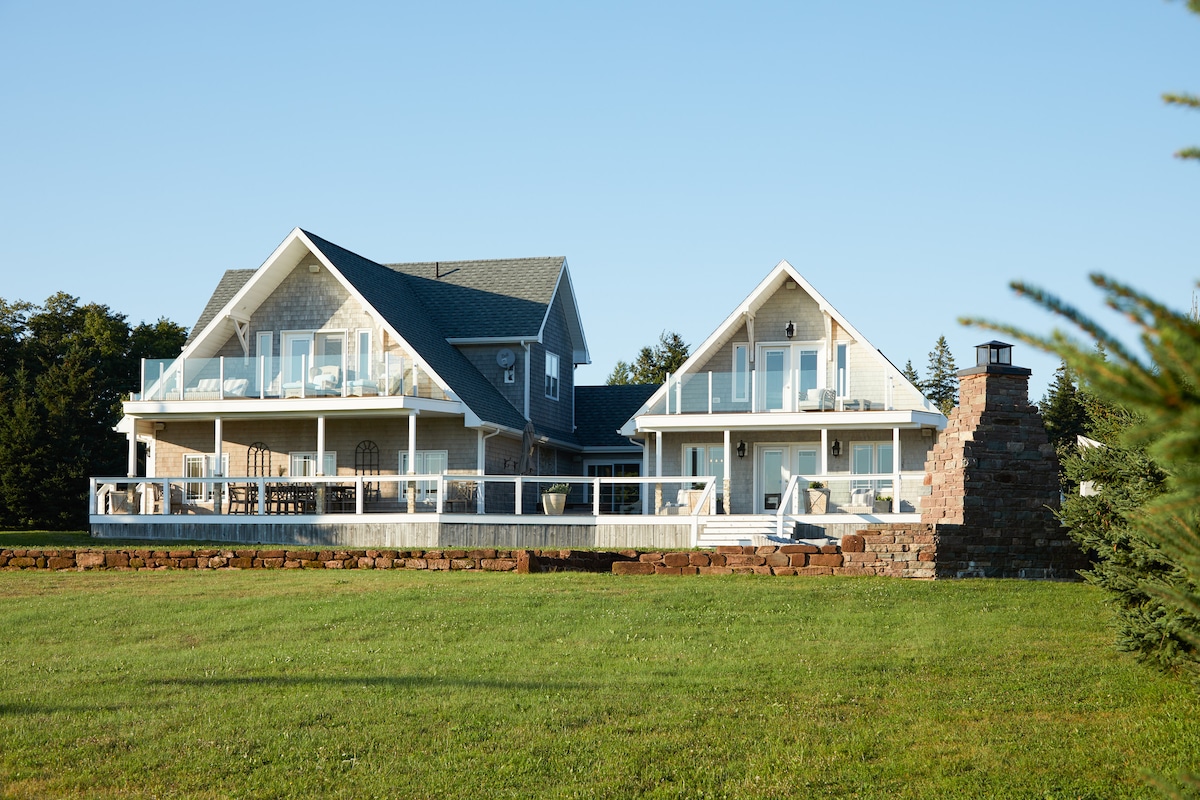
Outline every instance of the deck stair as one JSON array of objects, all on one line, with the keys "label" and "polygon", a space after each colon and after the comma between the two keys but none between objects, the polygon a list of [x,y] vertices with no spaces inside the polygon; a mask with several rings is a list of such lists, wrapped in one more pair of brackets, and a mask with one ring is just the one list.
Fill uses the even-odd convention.
[{"label": "deck stair", "polygon": [[[714,547],[720,545],[765,545],[769,543],[768,537],[775,537],[777,531],[776,518],[772,515],[719,515],[702,517],[698,540],[698,547]],[[785,535],[791,532],[792,528],[791,522],[785,518]]]}]

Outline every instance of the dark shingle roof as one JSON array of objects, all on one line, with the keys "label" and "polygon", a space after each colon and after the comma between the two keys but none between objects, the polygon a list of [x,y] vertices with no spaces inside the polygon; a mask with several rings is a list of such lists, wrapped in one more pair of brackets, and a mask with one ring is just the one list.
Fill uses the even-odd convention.
[{"label": "dark shingle roof", "polygon": [[194,339],[213,319],[219,311],[223,308],[258,270],[252,269],[226,270],[196,323],[190,332],[185,345],[190,344]]},{"label": "dark shingle roof", "polygon": [[404,274],[410,287],[420,297],[438,325],[448,338],[500,337],[533,337],[539,334],[565,260],[561,257],[387,264],[388,268]]},{"label": "dark shingle roof", "polygon": [[484,421],[522,431],[526,420],[468,360],[460,351],[446,341],[446,334],[439,329],[428,307],[410,284],[407,275],[371,261],[306,231],[305,235],[312,241],[338,270],[387,321],[421,356],[437,374],[444,379],[463,402]]},{"label": "dark shingle roof", "polygon": [[629,439],[618,434],[617,430],[626,423],[659,387],[655,385],[644,385],[594,386],[576,386],[575,393],[576,438],[583,447],[630,447]]}]

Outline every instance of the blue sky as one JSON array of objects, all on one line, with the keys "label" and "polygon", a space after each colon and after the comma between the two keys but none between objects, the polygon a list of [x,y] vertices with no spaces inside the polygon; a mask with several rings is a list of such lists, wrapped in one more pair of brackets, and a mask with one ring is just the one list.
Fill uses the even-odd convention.
[{"label": "blue sky", "polygon": [[[991,333],[958,325],[959,315],[986,316],[1046,332],[1054,322],[1005,288],[1011,279],[1028,279],[1105,318],[1086,275],[1097,270],[1125,280],[1187,310],[1196,278],[1200,168],[1170,157],[1177,148],[1200,143],[1200,116],[1162,105],[1162,91],[1200,91],[1200,20],[1177,3],[1014,0],[1009,2],[569,3],[52,3],[0,0],[0,297],[40,302],[57,290],[111,306],[135,322],[165,316],[190,327],[224,269],[258,267],[293,226],[301,226],[378,262],[567,255],[594,361],[577,379],[594,384],[666,328],[700,343],[780,259],[787,259],[890,359],[924,368],[936,337],[945,333],[961,368]],[[1021,347],[1015,361],[1035,370],[1030,393],[1040,397],[1057,362]]]}]

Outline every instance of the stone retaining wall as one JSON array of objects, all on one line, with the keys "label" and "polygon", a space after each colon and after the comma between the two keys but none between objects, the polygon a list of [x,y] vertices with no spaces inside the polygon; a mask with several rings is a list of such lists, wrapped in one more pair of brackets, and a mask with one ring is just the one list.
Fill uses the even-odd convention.
[{"label": "stone retaining wall", "polygon": [[608,572],[621,575],[754,574],[786,576],[821,575],[879,575],[908,578],[933,578],[936,537],[929,528],[910,525],[882,525],[844,537],[840,545],[722,546],[713,551],[640,552],[635,550],[603,551],[547,549],[535,550],[390,550],[192,549],[88,549],[0,550],[0,570],[134,571],[180,569],[386,569],[508,571],[521,573],[565,571]]}]

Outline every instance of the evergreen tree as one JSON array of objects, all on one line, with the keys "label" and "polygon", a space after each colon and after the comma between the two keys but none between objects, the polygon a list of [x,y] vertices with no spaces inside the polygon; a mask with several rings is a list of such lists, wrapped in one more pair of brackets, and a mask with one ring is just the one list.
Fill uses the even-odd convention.
[{"label": "evergreen tree", "polygon": [[919,376],[910,359],[906,361],[906,362],[901,374],[915,386],[919,388],[921,384]]},{"label": "evergreen tree", "polygon": [[1083,402],[1080,398],[1075,378],[1064,362],[1055,370],[1055,377],[1048,393],[1038,404],[1049,439],[1061,456],[1065,448],[1071,448],[1075,446],[1078,435],[1084,434],[1087,415]]},{"label": "evergreen tree", "polygon": [[605,382],[609,385],[650,384],[660,384],[665,382],[667,375],[675,373],[686,360],[689,354],[689,347],[677,333],[663,331],[655,347],[644,346],[632,364],[619,360]]},{"label": "evergreen tree", "polygon": [[934,350],[929,353],[928,378],[918,385],[924,395],[937,406],[942,413],[948,415],[958,403],[958,384],[957,369],[944,335],[937,339]]}]

